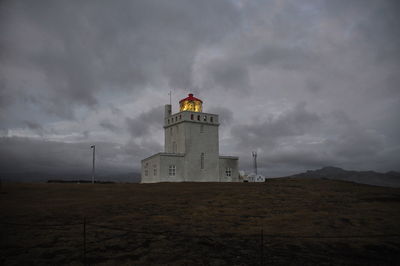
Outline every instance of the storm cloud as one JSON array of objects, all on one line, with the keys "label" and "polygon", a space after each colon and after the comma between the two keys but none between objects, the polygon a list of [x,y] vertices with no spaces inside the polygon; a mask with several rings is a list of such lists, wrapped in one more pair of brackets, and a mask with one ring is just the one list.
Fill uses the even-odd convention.
[{"label": "storm cloud", "polygon": [[258,150],[260,170],[268,176],[286,175],[307,169],[330,165],[359,170],[400,170],[400,124],[398,118],[400,111],[400,36],[399,1],[330,1],[286,0],[258,1],[226,0],[186,1],[181,0],[163,1],[16,1],[0,2],[0,101],[1,173],[38,171],[47,172],[65,171],[76,172],[87,167],[88,146],[96,143],[104,170],[139,171],[140,160],[163,149],[163,105],[169,102],[168,91],[172,92],[173,113],[178,111],[178,101],[191,92],[204,101],[204,112],[220,114],[220,150],[222,154],[233,154],[240,157],[240,168],[251,171],[251,151]]}]

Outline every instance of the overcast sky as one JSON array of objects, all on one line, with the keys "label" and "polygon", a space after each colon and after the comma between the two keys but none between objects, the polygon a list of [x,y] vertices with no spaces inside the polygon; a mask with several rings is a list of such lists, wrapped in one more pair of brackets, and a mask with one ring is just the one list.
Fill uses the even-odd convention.
[{"label": "overcast sky", "polygon": [[163,105],[169,102],[168,91],[172,91],[173,112],[178,112],[178,101],[191,92],[204,101],[203,111],[220,114],[220,154],[239,156],[240,169],[251,170],[251,151],[257,150],[261,173],[270,176],[281,176],[330,165],[348,169],[385,171],[400,170],[400,34],[400,1],[352,0],[272,0],[268,1],[242,0],[220,1],[214,0],[122,1],[25,1],[0,1],[0,174],[41,172],[52,173],[57,171],[91,173],[91,145],[96,144],[98,168],[102,170],[129,172],[139,171],[140,160],[163,150]]}]

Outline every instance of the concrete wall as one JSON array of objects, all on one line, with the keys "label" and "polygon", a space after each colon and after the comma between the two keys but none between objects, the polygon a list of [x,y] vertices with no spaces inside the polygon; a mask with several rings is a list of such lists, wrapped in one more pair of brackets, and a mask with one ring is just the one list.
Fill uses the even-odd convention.
[{"label": "concrete wall", "polygon": [[219,126],[218,115],[212,114],[187,111],[180,112],[172,115],[168,114],[170,106],[166,105],[165,109],[164,134],[165,139],[164,142],[164,151],[167,153],[186,153],[186,146],[187,148],[186,138],[188,135],[186,123],[190,123]]},{"label": "concrete wall", "polygon": [[[141,168],[141,182],[144,183],[149,183],[160,182],[160,153],[159,153],[150,157],[143,160],[142,159]],[[154,172],[154,169],[156,169],[156,172]]]},{"label": "concrete wall", "polygon": [[[180,182],[184,181],[184,155],[182,154],[159,153],[152,156],[143,160],[142,159],[141,183],[169,182]],[[175,176],[169,176],[169,165],[175,165]],[[146,166],[148,171],[146,176]],[[156,171],[153,170],[156,169]]]},{"label": "concrete wall", "polygon": [[[161,178],[161,182],[181,182],[185,181],[184,178],[184,155],[182,154],[163,154],[160,159],[161,164],[160,165]],[[169,175],[169,169],[170,165],[174,165],[176,170],[175,172],[175,176]]]},{"label": "concrete wall", "polygon": [[[184,170],[185,181],[218,181],[219,177],[219,169],[218,165],[219,153],[218,126],[219,126],[218,115],[214,114],[186,111],[170,115],[166,115],[164,128],[165,130],[165,153],[181,153],[185,154]],[[201,162],[202,154],[204,154],[203,167]]]},{"label": "concrete wall", "polygon": [[[237,182],[239,181],[238,162],[238,157],[225,156],[221,156],[219,157],[220,177],[220,182]],[[227,168],[231,168],[231,175],[230,177],[226,175],[226,170]]]},{"label": "concrete wall", "polygon": [[[185,151],[186,149],[185,158],[185,174],[188,178],[188,181],[206,182],[219,181],[219,163],[218,165],[219,154],[218,125],[201,122],[187,122],[184,124],[185,128]],[[204,154],[203,164],[202,168],[202,154]]]},{"label": "concrete wall", "polygon": [[174,125],[170,125],[167,127],[165,127],[165,152],[168,153],[185,153],[185,128],[182,123],[175,123]]}]

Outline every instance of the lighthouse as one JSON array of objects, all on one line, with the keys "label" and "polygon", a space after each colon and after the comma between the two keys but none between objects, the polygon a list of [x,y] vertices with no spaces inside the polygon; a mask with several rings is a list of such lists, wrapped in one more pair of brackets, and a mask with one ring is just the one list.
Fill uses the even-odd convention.
[{"label": "lighthouse", "polygon": [[203,101],[190,94],[187,97],[179,101],[179,113],[172,114],[172,106],[169,104],[165,105],[164,124],[164,133],[165,137],[164,146],[164,152],[160,152],[142,160],[141,165],[141,183],[169,182],[234,182],[238,181],[238,157],[230,156],[223,156],[219,155],[219,118],[217,114],[207,113],[203,112]]}]

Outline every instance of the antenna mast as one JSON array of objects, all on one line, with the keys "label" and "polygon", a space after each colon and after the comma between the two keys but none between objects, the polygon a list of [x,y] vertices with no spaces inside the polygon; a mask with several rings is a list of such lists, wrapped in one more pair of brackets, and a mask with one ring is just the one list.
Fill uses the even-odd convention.
[{"label": "antenna mast", "polygon": [[256,175],[258,174],[257,171],[257,153],[258,152],[254,151],[252,153],[254,164],[254,171]]},{"label": "antenna mast", "polygon": [[92,145],[91,148],[93,149],[92,162],[92,184],[94,184],[95,180],[95,145]]}]

